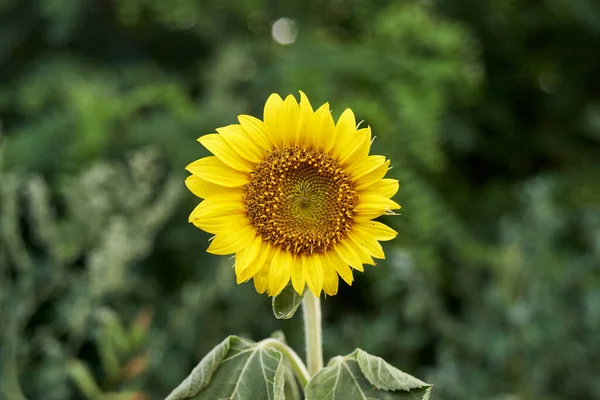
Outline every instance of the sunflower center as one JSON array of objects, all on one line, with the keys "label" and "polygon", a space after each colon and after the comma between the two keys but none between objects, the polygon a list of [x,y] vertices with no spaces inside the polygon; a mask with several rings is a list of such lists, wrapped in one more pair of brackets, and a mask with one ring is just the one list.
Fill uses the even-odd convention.
[{"label": "sunflower center", "polygon": [[353,211],[357,201],[357,195],[348,176],[340,167],[334,158],[324,153],[304,148],[295,147],[274,150],[265,160],[258,164],[246,188],[246,202],[249,218],[262,239],[296,254],[309,254],[325,251],[346,236],[352,224]]}]

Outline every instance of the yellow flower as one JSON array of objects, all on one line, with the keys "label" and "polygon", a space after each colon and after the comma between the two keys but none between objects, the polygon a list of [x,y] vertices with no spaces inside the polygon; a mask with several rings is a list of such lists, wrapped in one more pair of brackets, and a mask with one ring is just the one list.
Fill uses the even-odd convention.
[{"label": "yellow flower", "polygon": [[245,115],[238,116],[239,123],[217,129],[218,133],[201,136],[198,141],[214,155],[197,160],[185,167],[192,175],[185,180],[188,189],[203,200],[192,212],[188,220],[199,228],[215,235],[206,251],[220,255],[235,254],[235,271],[238,284],[253,279],[256,291],[274,296],[280,293],[290,281],[297,292],[302,294],[306,284],[317,297],[323,291],[329,295],[336,295],[338,288],[338,274],[349,286],[353,280],[352,269],[364,271],[363,264],[375,265],[373,258],[384,259],[384,253],[379,241],[392,240],[398,233],[374,219],[401,207],[390,198],[398,191],[398,180],[384,178],[389,168],[389,161],[383,156],[369,154],[372,137],[370,127],[358,129],[352,110],[346,109],[335,125],[327,103],[314,111],[304,93],[300,92],[300,103],[290,94],[284,101],[277,93],[269,96],[264,109],[264,121]]}]

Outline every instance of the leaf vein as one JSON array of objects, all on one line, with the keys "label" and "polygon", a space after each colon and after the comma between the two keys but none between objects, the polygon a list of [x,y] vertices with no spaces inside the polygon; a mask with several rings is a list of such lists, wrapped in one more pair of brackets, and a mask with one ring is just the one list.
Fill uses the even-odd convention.
[{"label": "leaf vein", "polygon": [[344,361],[343,365],[346,370],[347,370],[355,385],[361,395],[363,400],[368,400],[368,399],[365,394],[360,387],[359,383],[358,382],[352,372],[346,364]]},{"label": "leaf vein", "polygon": [[261,351],[260,353],[260,357],[261,371],[265,380],[266,389],[268,398],[268,400],[271,400],[271,394],[269,388],[269,381],[265,371],[266,367],[263,360],[263,356],[265,352],[266,351]]},{"label": "leaf vein", "polygon": [[248,357],[248,359],[244,365],[236,382],[236,384],[233,391],[231,396],[230,396],[229,400],[234,400],[236,396],[240,396],[239,392],[238,392],[240,385],[240,384],[245,385],[245,383],[242,383],[242,378],[252,359],[255,357],[256,353],[256,349],[250,349],[252,350],[252,354]]}]

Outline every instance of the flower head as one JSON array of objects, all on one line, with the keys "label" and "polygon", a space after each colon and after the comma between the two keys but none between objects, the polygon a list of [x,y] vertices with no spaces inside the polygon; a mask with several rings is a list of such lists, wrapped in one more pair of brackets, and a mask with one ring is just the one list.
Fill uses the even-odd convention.
[{"label": "flower head", "polygon": [[189,221],[199,228],[215,235],[206,251],[220,255],[235,254],[235,271],[238,284],[253,279],[256,290],[273,296],[279,294],[290,281],[297,292],[302,294],[306,285],[318,297],[322,291],[329,295],[336,295],[338,288],[338,276],[350,285],[353,280],[352,269],[364,271],[363,264],[375,265],[373,258],[384,259],[384,253],[379,241],[392,240],[398,233],[374,219],[401,207],[391,199],[398,189],[398,180],[384,178],[390,163],[384,156],[370,155],[371,131],[369,127],[358,129],[352,110],[346,109],[335,124],[326,103],[314,112],[305,94],[300,92],[300,103],[290,94],[284,101],[277,93],[270,96],[264,108],[264,121],[245,115],[239,116],[239,123],[217,129],[217,133],[202,136],[197,140],[214,155],[197,160],[185,168],[192,174],[186,180],[186,185],[197,196],[204,199],[190,214]]}]

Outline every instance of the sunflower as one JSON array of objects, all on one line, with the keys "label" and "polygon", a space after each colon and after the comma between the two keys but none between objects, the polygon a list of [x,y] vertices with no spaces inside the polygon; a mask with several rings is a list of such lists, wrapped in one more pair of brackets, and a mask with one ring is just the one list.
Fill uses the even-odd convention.
[{"label": "sunflower", "polygon": [[291,282],[296,292],[303,295],[306,285],[318,297],[323,290],[329,296],[338,292],[338,275],[350,286],[353,280],[352,270],[364,271],[363,264],[375,265],[374,259],[384,259],[384,253],[379,242],[393,239],[398,233],[374,219],[384,214],[391,214],[401,207],[390,198],[398,191],[398,180],[384,178],[391,162],[381,155],[369,155],[372,139],[370,127],[359,128],[351,109],[346,109],[334,124],[327,102],[314,111],[304,93],[300,92],[300,103],[291,94],[284,100],[275,93],[269,97],[264,108],[264,121],[247,115],[239,115],[239,123],[216,129],[217,133],[203,135],[198,140],[212,155],[191,163],[186,168],[192,175],[185,180],[190,191],[204,200],[190,213],[189,221],[197,227],[214,235],[206,251],[219,255],[235,254],[235,272],[238,284],[253,279],[256,290],[275,297]]}]

